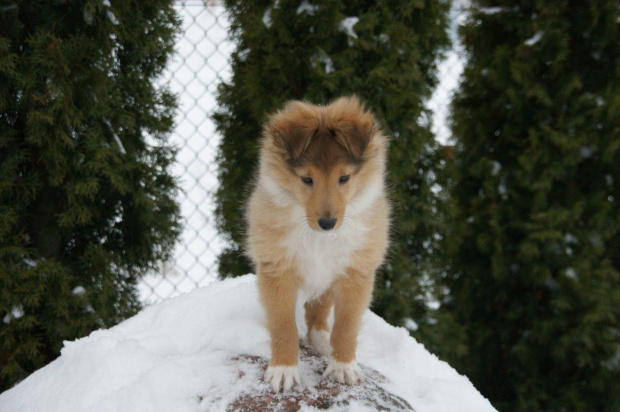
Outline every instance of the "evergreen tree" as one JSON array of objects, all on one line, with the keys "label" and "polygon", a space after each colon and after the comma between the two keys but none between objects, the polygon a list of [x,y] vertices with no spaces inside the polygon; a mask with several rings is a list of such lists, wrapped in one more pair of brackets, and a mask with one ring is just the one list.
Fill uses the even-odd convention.
[{"label": "evergreen tree", "polygon": [[0,12],[0,318],[0,390],[6,389],[59,355],[63,340],[81,337],[95,329],[113,325],[139,310],[136,286],[139,277],[169,255],[179,231],[179,212],[175,200],[177,184],[167,171],[175,152],[166,142],[173,124],[174,96],[154,84],[173,50],[174,38],[179,23],[170,0],[142,3],[126,0],[115,0],[112,6],[109,1],[28,1],[3,3]]},{"label": "evergreen tree", "polygon": [[474,1],[469,21],[460,32],[469,57],[460,88],[453,103],[453,130],[456,141],[457,176],[453,191],[458,210],[460,242],[455,251],[450,279],[453,312],[466,327],[469,351],[459,369],[502,411],[619,411],[620,341],[620,212],[620,20],[618,0]]},{"label": "evergreen tree", "polygon": [[443,151],[439,151],[430,129],[429,113],[424,104],[436,82],[436,59],[448,42],[446,31],[449,2],[430,0],[389,1],[293,0],[224,1],[231,20],[231,33],[238,46],[232,57],[232,80],[219,86],[219,111],[214,117],[218,131],[223,135],[218,160],[220,185],[216,194],[216,215],[219,229],[227,238],[229,246],[220,257],[219,272],[222,277],[241,275],[253,271],[243,253],[243,205],[257,161],[258,140],[267,114],[280,108],[290,98],[325,104],[338,97],[355,93],[375,112],[385,132],[391,139],[388,171],[394,205],[393,250],[377,281],[374,310],[393,324],[403,325],[407,318],[414,318],[419,327],[414,334],[435,349],[444,340],[455,344],[446,346],[445,357],[459,352],[458,332],[450,328],[449,318],[438,322],[439,313],[428,308],[426,304],[440,301],[442,289],[436,282],[443,271],[437,269],[438,247],[445,229],[441,217],[445,212],[440,192]]}]

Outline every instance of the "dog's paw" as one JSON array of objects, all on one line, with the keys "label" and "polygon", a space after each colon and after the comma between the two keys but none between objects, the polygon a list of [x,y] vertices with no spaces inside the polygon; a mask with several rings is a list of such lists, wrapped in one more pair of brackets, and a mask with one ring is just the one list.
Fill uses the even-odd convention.
[{"label": "dog's paw", "polygon": [[314,351],[319,354],[324,356],[328,356],[331,354],[330,335],[329,331],[312,329],[310,335],[310,344]]},{"label": "dog's paw", "polygon": [[282,387],[284,391],[290,390],[294,384],[301,384],[299,372],[297,366],[270,366],[267,369],[265,375],[265,381],[270,384],[275,392],[279,392],[280,388]]},{"label": "dog's paw", "polygon": [[353,384],[357,383],[362,377],[362,373],[361,369],[358,365],[355,360],[347,363],[338,362],[332,358],[329,363],[323,375],[324,376],[330,376],[340,383],[344,383]]}]

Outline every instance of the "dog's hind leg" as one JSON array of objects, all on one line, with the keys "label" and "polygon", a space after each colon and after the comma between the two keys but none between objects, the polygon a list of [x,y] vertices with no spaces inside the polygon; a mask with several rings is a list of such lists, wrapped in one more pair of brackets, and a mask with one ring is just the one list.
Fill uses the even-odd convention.
[{"label": "dog's hind leg", "polygon": [[330,289],[319,297],[305,303],[305,317],[308,331],[307,334],[307,340],[317,354],[327,356],[331,353],[329,326],[327,321],[333,302],[333,297]]}]

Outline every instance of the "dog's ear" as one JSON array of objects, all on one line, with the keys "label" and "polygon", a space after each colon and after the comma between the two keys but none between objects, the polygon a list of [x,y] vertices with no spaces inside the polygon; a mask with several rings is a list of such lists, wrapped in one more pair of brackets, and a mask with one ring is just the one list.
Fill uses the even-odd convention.
[{"label": "dog's ear", "polygon": [[273,129],[272,132],[274,144],[279,147],[285,150],[292,161],[294,161],[300,158],[316,135],[318,129],[310,125],[292,124],[288,128],[281,130]]},{"label": "dog's ear", "polygon": [[371,117],[360,121],[360,120],[341,121],[335,124],[333,129],[331,130],[337,142],[346,149],[351,156],[357,161],[361,161],[374,133],[375,129],[374,119]]},{"label": "dog's ear", "polygon": [[314,112],[312,106],[302,102],[297,101],[290,102],[279,112],[272,116],[266,129],[268,135],[276,146],[284,150],[288,156],[290,160],[295,161],[300,158],[318,132],[319,124],[319,118]]},{"label": "dog's ear", "polygon": [[357,161],[362,161],[366,151],[373,137],[377,131],[376,121],[373,114],[365,109],[363,105],[356,96],[341,97],[329,105],[328,120],[330,131],[338,143],[346,149],[353,159]]}]

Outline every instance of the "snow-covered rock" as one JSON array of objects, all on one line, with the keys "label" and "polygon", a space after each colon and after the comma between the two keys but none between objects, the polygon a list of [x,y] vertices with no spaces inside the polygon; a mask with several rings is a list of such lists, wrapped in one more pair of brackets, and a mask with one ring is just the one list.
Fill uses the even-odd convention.
[{"label": "snow-covered rock", "polygon": [[[265,316],[258,299],[254,275],[226,280],[147,308],[134,317],[110,329],[93,332],[90,336],[65,344],[60,358],[38,371],[16,386],[0,395],[0,411],[55,411],[91,412],[156,411],[296,410],[362,411],[367,410],[414,410],[418,412],[476,412],[495,411],[490,403],[480,395],[469,381],[427,351],[409,335],[406,329],[393,327],[369,311],[364,315],[358,348],[358,360],[364,375],[362,382],[354,386],[336,384],[322,376],[327,360],[312,353],[302,344],[300,367],[302,386],[283,394],[275,395],[262,379],[269,357],[269,335],[264,326]],[[300,336],[306,336],[301,301],[296,314]]]}]

